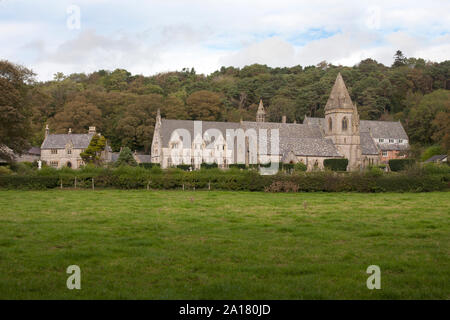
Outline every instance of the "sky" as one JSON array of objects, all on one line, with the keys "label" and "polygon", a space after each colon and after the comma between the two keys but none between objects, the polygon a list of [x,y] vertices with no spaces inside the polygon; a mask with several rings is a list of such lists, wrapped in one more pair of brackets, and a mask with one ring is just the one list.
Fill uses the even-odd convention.
[{"label": "sky", "polygon": [[35,71],[37,80],[51,80],[56,72],[70,73],[91,72],[102,69],[111,70],[123,68],[134,74],[150,75],[162,72],[193,68],[199,73],[209,74],[223,66],[241,67],[255,63],[266,64],[272,67],[282,67],[315,65],[324,60],[337,65],[353,66],[363,59],[371,58],[386,65],[392,65],[395,50],[400,50],[408,57],[418,57],[437,62],[448,60],[450,55],[450,0],[345,1],[261,0],[150,0],[146,1],[128,0],[0,0],[0,59],[5,59],[25,66]]}]

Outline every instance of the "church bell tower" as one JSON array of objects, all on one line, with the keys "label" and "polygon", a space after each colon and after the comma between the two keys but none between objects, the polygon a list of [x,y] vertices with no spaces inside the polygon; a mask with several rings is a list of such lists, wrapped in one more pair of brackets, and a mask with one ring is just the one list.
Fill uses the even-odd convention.
[{"label": "church bell tower", "polygon": [[339,73],[330,94],[329,98],[325,107],[325,121],[324,125],[325,137],[331,139],[340,153],[349,161],[348,166],[348,170],[359,170],[361,163],[360,126],[360,121],[356,106],[353,103],[340,73]]}]

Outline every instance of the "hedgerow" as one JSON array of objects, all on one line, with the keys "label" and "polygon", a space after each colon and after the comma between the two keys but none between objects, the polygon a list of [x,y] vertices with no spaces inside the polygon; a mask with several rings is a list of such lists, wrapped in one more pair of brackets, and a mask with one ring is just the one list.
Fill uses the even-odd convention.
[{"label": "hedgerow", "polygon": [[225,170],[216,168],[204,169],[190,172],[175,168],[164,170],[158,168],[146,169],[142,167],[135,167],[123,166],[118,168],[105,168],[87,167],[78,170],[66,169],[59,170],[48,168],[37,171],[32,175],[6,175],[0,176],[0,188],[11,189],[44,189],[61,187],[66,188],[93,188],[147,189],[221,190],[283,192],[383,192],[391,191],[398,192],[419,192],[445,190],[449,187],[450,173],[446,168],[433,168],[429,167],[417,168],[409,171],[385,173],[378,169],[364,172],[334,172],[330,171],[308,172],[294,171],[291,175],[281,171],[275,175],[260,175],[257,170],[241,170],[237,168]]}]

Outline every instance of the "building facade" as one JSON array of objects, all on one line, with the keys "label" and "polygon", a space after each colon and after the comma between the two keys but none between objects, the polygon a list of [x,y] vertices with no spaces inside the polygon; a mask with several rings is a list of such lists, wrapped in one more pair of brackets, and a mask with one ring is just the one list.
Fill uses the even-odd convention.
[{"label": "building facade", "polygon": [[210,163],[215,162],[222,168],[234,163],[247,164],[264,164],[270,162],[294,163],[303,162],[309,170],[323,169],[323,160],[333,158],[345,158],[349,161],[348,170],[359,170],[370,165],[385,163],[390,159],[404,157],[409,147],[408,137],[400,122],[360,120],[356,105],[352,101],[341,74],[338,74],[326,105],[324,118],[305,117],[303,124],[287,123],[284,116],[281,123],[265,122],[266,114],[262,101],[260,101],[255,122],[241,121],[240,123],[162,119],[158,109],[151,151],[151,161],[165,168],[182,164],[191,164],[193,169],[199,168],[202,162]]},{"label": "building facade", "polygon": [[[81,167],[84,163],[80,155],[89,145],[93,136],[97,134],[95,127],[91,126],[87,134],[73,134],[70,128],[67,134],[51,134],[47,124],[45,131],[45,138],[41,146],[41,160],[51,167],[58,168],[67,167],[77,169]],[[102,154],[102,159],[106,162],[110,162],[112,153],[110,147],[106,145],[105,150]]]}]

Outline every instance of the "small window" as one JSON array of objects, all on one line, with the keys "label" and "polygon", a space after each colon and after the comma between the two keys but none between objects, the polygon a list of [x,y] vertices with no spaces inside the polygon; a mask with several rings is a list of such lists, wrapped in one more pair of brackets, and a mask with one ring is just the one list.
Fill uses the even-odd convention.
[{"label": "small window", "polygon": [[56,168],[58,167],[58,161],[50,161],[50,166]]},{"label": "small window", "polygon": [[389,143],[394,143],[396,141],[393,139],[389,139]]},{"label": "small window", "polygon": [[58,152],[58,150],[56,149],[51,149],[51,154],[57,154]]},{"label": "small window", "polygon": [[386,151],[382,151],[382,155],[383,157],[387,157],[388,156],[388,152]]},{"label": "small window", "polygon": [[72,149],[67,149],[67,154],[70,155],[72,154]]},{"label": "small window", "polygon": [[382,139],[381,137],[379,140],[380,143],[383,143],[384,141],[383,137]]},{"label": "small window", "polygon": [[403,139],[398,139],[398,143],[403,143]]},{"label": "small window", "polygon": [[329,125],[329,131],[332,131],[332,119],[330,118],[328,119]]},{"label": "small window", "polygon": [[342,120],[342,130],[345,131],[347,130],[348,126],[348,121],[346,117],[345,116]]}]

